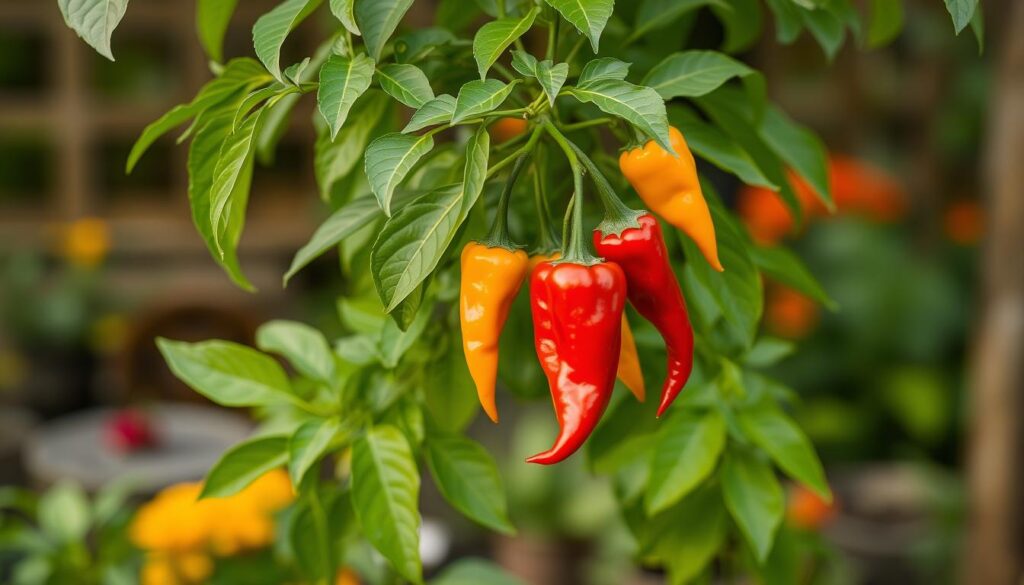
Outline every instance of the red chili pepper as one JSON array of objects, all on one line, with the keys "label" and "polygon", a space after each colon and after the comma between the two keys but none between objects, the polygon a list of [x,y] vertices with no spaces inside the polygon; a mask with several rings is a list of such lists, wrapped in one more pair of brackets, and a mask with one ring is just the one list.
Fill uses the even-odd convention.
[{"label": "red chili pepper", "polygon": [[599,229],[594,231],[594,242],[597,253],[606,259],[619,265],[625,274],[629,300],[641,315],[654,324],[665,340],[668,356],[667,376],[663,386],[658,413],[659,418],[680,392],[691,374],[693,359],[693,334],[684,299],[669,262],[668,253],[658,221],[651,215],[646,213],[635,218],[640,227],[626,228],[620,234],[604,233]]},{"label": "red chili pepper", "polygon": [[592,432],[608,404],[615,382],[621,342],[621,322],[626,296],[626,281],[622,269],[611,263],[583,264],[561,261],[540,263],[533,271],[530,288],[532,311],[537,354],[548,380],[560,431],[552,449],[526,459],[530,463],[551,464],[564,460],[578,449]]}]

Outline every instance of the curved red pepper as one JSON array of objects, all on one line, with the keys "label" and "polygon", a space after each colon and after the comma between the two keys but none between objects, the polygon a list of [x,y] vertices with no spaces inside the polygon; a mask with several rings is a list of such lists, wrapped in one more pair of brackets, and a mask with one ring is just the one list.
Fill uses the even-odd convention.
[{"label": "curved red pepper", "polygon": [[688,316],[684,298],[669,262],[668,253],[658,221],[651,215],[646,213],[637,217],[640,228],[627,228],[619,235],[594,232],[594,240],[597,253],[606,259],[619,265],[625,274],[628,287],[628,298],[640,314],[654,324],[665,340],[668,356],[667,376],[663,386],[658,413],[659,418],[684,387],[691,373],[693,361],[693,332]]},{"label": "curved red pepper", "polygon": [[531,278],[530,291],[536,351],[549,383],[560,431],[552,449],[526,459],[530,463],[552,464],[563,460],[576,451],[592,432],[608,404],[615,382],[620,349],[621,322],[626,296],[626,280],[621,268],[611,263],[601,263],[590,266],[565,262],[542,262],[534,270]]}]

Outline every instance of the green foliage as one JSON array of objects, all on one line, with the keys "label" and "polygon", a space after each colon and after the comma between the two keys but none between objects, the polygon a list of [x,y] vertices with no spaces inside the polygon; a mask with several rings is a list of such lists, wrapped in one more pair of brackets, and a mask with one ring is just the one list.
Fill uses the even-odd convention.
[{"label": "green foliage", "polygon": [[[129,172],[155,140],[182,125],[188,146],[189,199],[193,222],[215,261],[240,288],[253,290],[237,259],[255,164],[268,163],[298,101],[316,99],[314,164],[325,220],[293,258],[284,283],[318,258],[337,248],[345,287],[337,304],[343,334],[335,340],[302,323],[274,320],[258,330],[255,349],[224,341],[156,341],[172,372],[196,391],[226,407],[260,409],[267,428],[226,453],[207,475],[204,496],[234,494],[267,470],[286,466],[299,498],[284,530],[301,570],[310,580],[327,578],[356,540],[377,549],[398,579],[421,584],[419,490],[424,466],[451,507],[490,530],[513,533],[501,478],[488,450],[461,434],[477,412],[475,389],[461,354],[458,324],[458,246],[485,235],[510,167],[524,156],[524,179],[510,191],[511,238],[536,250],[543,227],[564,209],[576,163],[550,154],[582,151],[596,161],[586,172],[605,176],[615,192],[629,186],[612,168],[616,154],[601,148],[613,138],[622,148],[653,140],[670,151],[669,124],[680,128],[702,171],[712,164],[746,183],[774,190],[797,219],[801,210],[788,172],[803,178],[826,206],[831,206],[824,144],[768,100],[764,76],[735,56],[757,42],[772,19],[778,41],[790,44],[806,31],[831,58],[848,37],[865,38],[861,17],[848,0],[722,0],[519,0],[441,1],[433,28],[411,29],[402,23],[414,0],[283,0],[258,19],[252,31],[254,55],[214,66],[216,75],[188,103],[177,106],[144,129],[126,162]],[[717,556],[736,556],[735,543],[744,541],[752,553],[750,569],[768,582],[785,578],[796,540],[779,531],[784,505],[779,472],[829,498],[825,473],[808,439],[782,407],[792,392],[763,372],[793,352],[792,344],[758,334],[764,303],[762,278],[769,277],[832,307],[832,299],[798,258],[787,249],[758,247],[710,187],[704,184],[725,272],[713,271],[689,237],[665,229],[670,256],[680,276],[696,335],[695,371],[682,397],[661,421],[653,405],[622,398],[612,405],[585,448],[592,472],[610,477],[643,563],[665,568],[673,585],[707,578]],[[529,347],[532,335],[525,297],[516,300],[502,343],[500,379],[522,398],[539,398],[545,381]],[[76,542],[107,514],[64,485],[40,501],[40,525],[57,541]],[[111,34],[125,11],[127,0],[57,0],[70,27],[108,58]],[[221,62],[223,38],[237,2],[198,1],[196,31],[210,59]],[[280,61],[289,33],[319,9],[331,31],[312,55],[291,65]],[[877,47],[895,37],[904,21],[901,1],[872,1],[865,43]],[[446,569],[432,584],[517,583],[483,561],[467,560]],[[718,50],[690,50],[685,42],[698,14],[720,21],[725,35]],[[981,12],[976,0],[945,0],[957,33],[970,24],[981,36]],[[30,555],[16,573],[27,578],[59,570],[53,556]],[[503,117],[525,121],[524,134],[491,142],[492,126]],[[644,342],[641,357],[647,372],[663,366],[661,347]],[[552,148],[552,136],[561,134],[580,150]],[[586,235],[567,229],[566,238],[588,241]],[[589,192],[575,199],[590,211]],[[923,433],[929,423],[907,422]]]}]

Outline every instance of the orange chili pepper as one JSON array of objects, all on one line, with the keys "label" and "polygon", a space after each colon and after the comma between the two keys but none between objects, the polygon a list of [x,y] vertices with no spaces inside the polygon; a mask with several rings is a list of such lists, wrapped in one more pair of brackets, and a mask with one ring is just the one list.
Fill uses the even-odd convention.
[{"label": "orange chili pepper", "polygon": [[699,183],[695,160],[679,130],[671,126],[670,131],[671,144],[678,156],[673,155],[652,140],[642,147],[623,152],[620,158],[620,169],[647,206],[669,223],[686,233],[697,245],[711,266],[719,271],[723,270],[718,254],[714,227],[710,212]]},{"label": "orange chili pepper", "polygon": [[499,422],[495,399],[495,390],[498,362],[498,342],[512,304],[526,276],[529,262],[526,253],[520,250],[471,242],[464,249],[461,256],[460,315],[464,351],[468,367],[477,389],[478,397],[485,412],[495,422]]}]

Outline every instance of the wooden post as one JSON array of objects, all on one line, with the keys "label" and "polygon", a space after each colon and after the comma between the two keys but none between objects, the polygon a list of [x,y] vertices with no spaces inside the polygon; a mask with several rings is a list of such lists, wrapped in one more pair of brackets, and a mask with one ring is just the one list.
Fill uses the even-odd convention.
[{"label": "wooden post", "polygon": [[1024,460],[1022,417],[1024,382],[1024,208],[1024,2],[1006,2],[1005,9],[992,11],[1004,20],[1001,51],[990,107],[985,173],[988,199],[987,236],[983,259],[983,302],[974,348],[970,403],[971,417],[968,451],[968,479],[970,515],[963,582],[972,585],[1018,585],[1024,581],[1024,502],[1022,491]]}]

